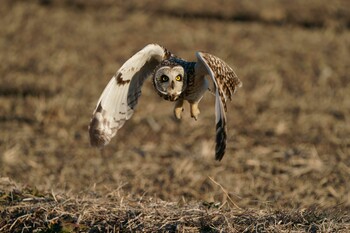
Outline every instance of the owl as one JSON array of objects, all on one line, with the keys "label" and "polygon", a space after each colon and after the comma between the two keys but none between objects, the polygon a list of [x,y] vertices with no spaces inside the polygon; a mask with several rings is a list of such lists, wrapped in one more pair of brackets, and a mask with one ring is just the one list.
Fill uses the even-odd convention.
[{"label": "owl", "polygon": [[149,44],[126,61],[109,82],[102,93],[98,101],[89,126],[90,143],[92,146],[101,147],[107,145],[117,132],[133,114],[139,98],[141,94],[141,89],[144,82],[148,77],[152,78],[154,87],[157,93],[166,100],[175,102],[174,113],[175,118],[180,120],[184,109],[183,105],[186,100],[189,104],[191,117],[197,120],[200,113],[198,105],[207,89],[215,94],[216,137],[215,158],[220,161],[223,157],[225,153],[227,136],[226,115],[227,109],[227,102],[242,84],[232,68],[219,58],[208,53],[200,52],[196,52],[197,62],[189,62],[176,56],[160,45],[154,44]]}]

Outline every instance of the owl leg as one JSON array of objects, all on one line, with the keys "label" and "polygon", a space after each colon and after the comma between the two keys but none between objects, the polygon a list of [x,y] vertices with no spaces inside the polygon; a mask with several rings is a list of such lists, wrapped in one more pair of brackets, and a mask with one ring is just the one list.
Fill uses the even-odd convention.
[{"label": "owl leg", "polygon": [[184,100],[181,97],[180,99],[176,101],[174,110],[174,114],[176,118],[177,119],[179,120],[183,117],[181,116],[183,111],[184,110],[183,105]]},{"label": "owl leg", "polygon": [[190,103],[190,107],[191,117],[192,117],[196,120],[197,120],[200,113],[200,111],[198,107],[198,102],[194,102],[196,103]]}]

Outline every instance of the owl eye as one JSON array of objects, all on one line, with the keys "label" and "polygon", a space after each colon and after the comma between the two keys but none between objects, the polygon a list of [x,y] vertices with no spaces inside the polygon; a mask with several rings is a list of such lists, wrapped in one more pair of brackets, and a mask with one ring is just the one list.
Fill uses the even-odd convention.
[{"label": "owl eye", "polygon": [[161,78],[162,83],[163,82],[167,82],[169,79],[169,77],[165,75],[162,75]]},{"label": "owl eye", "polygon": [[176,76],[175,80],[177,81],[181,81],[182,80],[182,76],[181,75],[177,75],[179,76]]}]

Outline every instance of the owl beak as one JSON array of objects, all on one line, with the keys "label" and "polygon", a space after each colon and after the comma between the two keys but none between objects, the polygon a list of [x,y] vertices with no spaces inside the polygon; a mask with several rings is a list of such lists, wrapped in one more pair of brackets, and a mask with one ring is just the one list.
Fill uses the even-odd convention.
[{"label": "owl beak", "polygon": [[178,96],[176,95],[171,95],[170,97],[170,101],[176,101],[178,98]]},{"label": "owl beak", "polygon": [[174,89],[175,85],[175,82],[173,80],[171,83],[171,89]]}]

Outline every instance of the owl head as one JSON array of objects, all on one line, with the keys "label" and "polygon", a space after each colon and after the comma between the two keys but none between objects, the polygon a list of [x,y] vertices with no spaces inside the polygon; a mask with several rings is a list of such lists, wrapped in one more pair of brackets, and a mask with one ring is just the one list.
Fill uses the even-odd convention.
[{"label": "owl head", "polygon": [[183,67],[177,64],[161,64],[154,73],[153,78],[153,84],[159,95],[165,99],[170,101],[174,101],[178,99],[186,87],[186,79],[184,69]]}]

